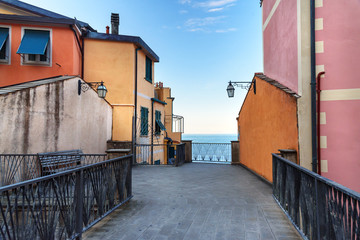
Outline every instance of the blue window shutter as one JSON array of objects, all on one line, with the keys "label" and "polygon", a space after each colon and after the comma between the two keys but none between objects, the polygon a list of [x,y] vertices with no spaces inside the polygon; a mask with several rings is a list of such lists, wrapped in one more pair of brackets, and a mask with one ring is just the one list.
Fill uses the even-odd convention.
[{"label": "blue window shutter", "polygon": [[24,34],[17,52],[19,54],[37,54],[44,55],[49,41],[50,35],[50,31],[32,30],[26,29]]}]

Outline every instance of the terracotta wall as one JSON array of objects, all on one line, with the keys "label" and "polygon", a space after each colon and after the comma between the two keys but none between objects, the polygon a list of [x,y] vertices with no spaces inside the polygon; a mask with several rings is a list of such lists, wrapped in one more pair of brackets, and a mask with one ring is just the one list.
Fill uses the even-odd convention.
[{"label": "terracotta wall", "polygon": [[105,153],[107,140],[111,139],[112,119],[112,109],[110,105],[98,97],[96,92],[91,89],[79,96],[77,92],[78,78],[66,80],[26,89],[11,93],[0,95],[0,107],[1,111],[0,126],[0,130],[1,134],[0,139],[0,153],[32,153],[47,152],[78,149],[82,149],[84,153]]},{"label": "terracotta wall", "polygon": [[240,152],[240,162],[272,183],[272,160],[271,153],[276,153],[280,149],[294,149],[298,152],[297,106],[296,108],[296,98],[288,94],[276,87],[256,77],[256,96],[251,89],[248,93],[240,111],[238,120]]},{"label": "terracotta wall", "polygon": [[[11,53],[11,60],[10,64],[0,64],[0,87],[10,85],[46,78],[62,75],[72,75],[76,76],[81,74],[81,54],[73,32],[69,27],[53,27],[29,25],[25,25],[1,23],[0,20],[0,26],[10,27],[11,29],[10,43]],[[50,66],[28,65],[21,65],[21,55],[16,54],[21,42],[21,31],[22,27],[29,27],[41,29],[52,29],[52,40],[51,44],[52,58]]]}]

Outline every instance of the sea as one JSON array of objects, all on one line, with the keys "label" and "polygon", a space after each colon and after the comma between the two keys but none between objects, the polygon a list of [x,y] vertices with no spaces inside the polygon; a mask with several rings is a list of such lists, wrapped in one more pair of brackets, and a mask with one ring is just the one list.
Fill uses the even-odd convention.
[{"label": "sea", "polygon": [[194,144],[195,143],[229,143],[232,141],[237,141],[238,139],[238,135],[236,134],[182,134],[182,140],[192,140]]}]

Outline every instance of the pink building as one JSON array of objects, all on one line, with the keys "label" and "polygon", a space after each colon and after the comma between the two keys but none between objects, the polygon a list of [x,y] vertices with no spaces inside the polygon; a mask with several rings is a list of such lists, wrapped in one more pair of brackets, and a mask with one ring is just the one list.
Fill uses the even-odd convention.
[{"label": "pink building", "polygon": [[[360,81],[354,73],[360,62],[360,2],[356,0],[341,1],[337,0],[262,0],[263,20],[264,74],[268,77],[277,81],[297,93],[300,97],[297,101],[297,111],[299,143],[298,162],[303,166],[311,170],[317,170],[319,174],[354,190],[360,192],[360,146]],[[321,81],[315,86],[320,87],[320,98],[315,89],[310,89],[319,78]]]}]

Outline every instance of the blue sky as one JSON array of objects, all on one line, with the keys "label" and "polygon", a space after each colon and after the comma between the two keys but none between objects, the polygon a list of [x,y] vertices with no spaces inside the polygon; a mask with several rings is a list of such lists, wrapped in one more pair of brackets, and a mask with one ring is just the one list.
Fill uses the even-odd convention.
[{"label": "blue sky", "polygon": [[151,47],[160,58],[160,62],[155,65],[155,81],[162,81],[164,85],[172,88],[172,94],[175,98],[174,105],[174,114],[181,115],[185,117],[185,133],[237,133],[236,118],[247,90],[235,89],[235,98],[229,99],[226,93],[227,81],[251,81],[254,73],[263,71],[262,48],[261,10],[258,0],[116,0],[97,1],[93,0],[64,0],[60,1],[38,0],[25,0],[23,1],[89,23],[92,27],[100,32],[105,32],[105,27],[110,24],[110,12],[119,13],[120,17],[120,34],[139,36]]}]

